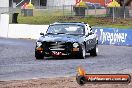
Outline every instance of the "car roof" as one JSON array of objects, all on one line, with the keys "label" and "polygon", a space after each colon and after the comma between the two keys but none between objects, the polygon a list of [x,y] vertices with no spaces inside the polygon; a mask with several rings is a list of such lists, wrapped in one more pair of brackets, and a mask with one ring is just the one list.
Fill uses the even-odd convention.
[{"label": "car roof", "polygon": [[71,25],[69,24],[78,25],[83,25],[84,26],[89,24],[82,22],[56,22],[52,24],[49,25],[55,25],[60,24],[64,25],[66,24],[69,25],[67,24]]}]

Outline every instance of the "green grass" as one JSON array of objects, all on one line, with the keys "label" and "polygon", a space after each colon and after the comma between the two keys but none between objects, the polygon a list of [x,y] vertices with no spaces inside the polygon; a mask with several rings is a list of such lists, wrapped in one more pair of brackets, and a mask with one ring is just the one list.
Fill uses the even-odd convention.
[{"label": "green grass", "polygon": [[95,15],[98,17],[95,17],[94,13],[93,15],[89,15],[85,14],[87,16],[85,17],[79,17],[73,16],[76,14],[72,11],[71,13],[70,9],[62,9],[64,10],[57,8],[57,9],[55,8],[53,9],[34,9],[34,16],[30,17],[24,17],[20,15],[22,14],[19,14],[18,19],[18,23],[21,24],[42,24],[42,25],[46,24],[50,24],[56,22],[85,22],[91,25],[92,26],[110,27],[115,28],[131,28],[132,30],[132,18],[126,19],[122,19],[124,18],[120,19],[119,18],[114,20],[116,21],[114,22],[112,22],[112,18],[106,18],[106,14],[99,16],[100,15]]},{"label": "green grass", "polygon": [[40,9],[42,10],[35,9],[34,12],[34,16],[65,16],[63,15],[68,16],[69,16],[73,14],[75,14],[69,10],[65,9],[64,10],[62,9]]},{"label": "green grass", "polygon": [[128,26],[120,25],[106,25],[102,27],[113,28],[121,28],[124,29],[122,28],[132,29],[132,26]]},{"label": "green grass", "polygon": [[[85,22],[91,25],[92,26],[97,26],[106,27],[121,28],[132,28],[132,18],[126,19],[121,18],[123,19],[115,19],[115,22],[112,22],[112,18],[99,17],[95,17],[97,18],[91,16],[83,18],[84,17],[78,17],[72,16],[74,17],[64,16],[59,16],[61,15],[56,16],[48,16],[48,14],[43,16],[42,17],[42,13],[41,16],[37,15],[38,16],[28,17],[24,17],[19,15],[18,18],[18,23],[23,24],[50,24],[56,22]],[[57,12],[52,15],[55,15],[56,13],[59,14],[63,14],[58,12]]]}]

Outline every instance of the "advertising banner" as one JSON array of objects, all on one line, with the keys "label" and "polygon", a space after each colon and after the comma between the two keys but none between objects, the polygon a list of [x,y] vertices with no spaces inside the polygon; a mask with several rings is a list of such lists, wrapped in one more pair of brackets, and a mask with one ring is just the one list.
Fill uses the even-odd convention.
[{"label": "advertising banner", "polygon": [[124,45],[131,46],[132,44],[132,29],[125,29],[111,28],[93,28],[93,32],[95,32],[98,36],[99,44],[112,45]]}]

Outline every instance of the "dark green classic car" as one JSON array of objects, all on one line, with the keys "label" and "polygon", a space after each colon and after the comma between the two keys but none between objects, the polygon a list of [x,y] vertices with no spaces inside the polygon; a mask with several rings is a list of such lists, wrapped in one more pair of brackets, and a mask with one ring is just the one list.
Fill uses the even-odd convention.
[{"label": "dark green classic car", "polygon": [[40,33],[41,37],[36,41],[35,54],[36,59],[44,59],[44,57],[54,56],[68,56],[78,58],[82,58],[84,59],[86,55],[86,53],[90,53],[90,56],[97,56],[98,48],[97,43],[98,45],[98,39],[95,33],[92,32],[92,28],[87,24],[82,22],[65,22],[61,23],[55,22],[57,23],[50,24],[47,30],[46,34],[42,33]]}]

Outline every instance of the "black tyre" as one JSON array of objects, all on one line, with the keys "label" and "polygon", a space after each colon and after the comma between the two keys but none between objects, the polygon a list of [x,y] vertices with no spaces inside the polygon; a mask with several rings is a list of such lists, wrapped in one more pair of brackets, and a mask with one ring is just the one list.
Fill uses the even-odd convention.
[{"label": "black tyre", "polygon": [[36,56],[37,61],[38,60],[41,60],[45,58],[42,56]]},{"label": "black tyre", "polygon": [[96,46],[90,51],[90,56],[97,56],[98,52],[98,45],[94,45]]},{"label": "black tyre", "polygon": [[35,56],[37,60],[40,60],[44,59],[44,55],[40,54],[39,54],[36,52],[35,51]]},{"label": "black tyre", "polygon": [[85,45],[82,45],[78,55],[77,54],[77,58],[81,59],[85,59],[86,57],[86,50]]}]

